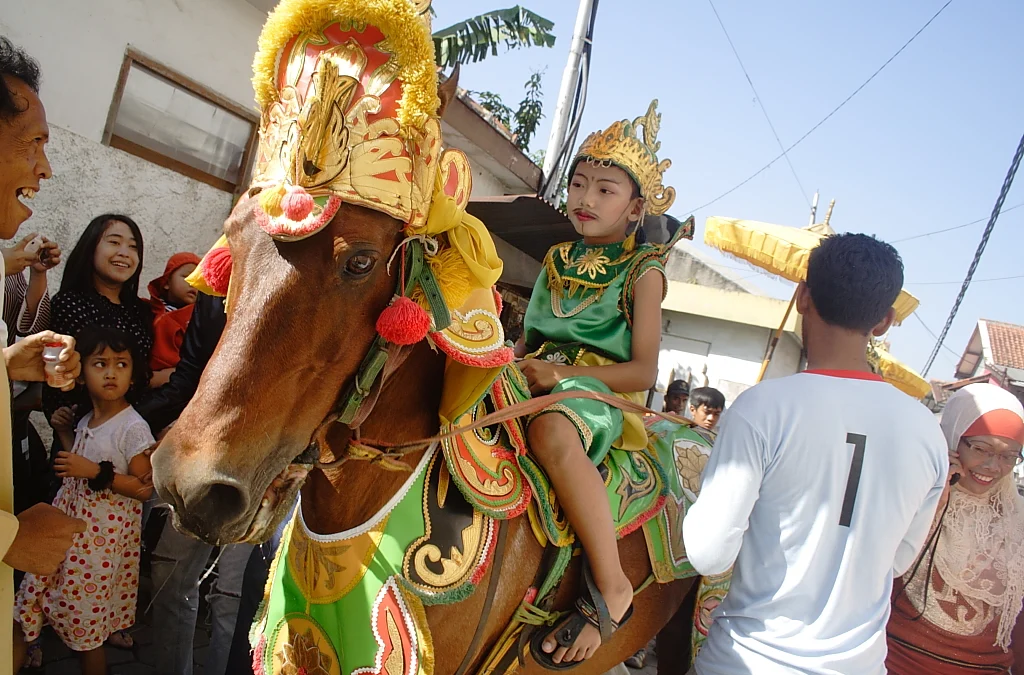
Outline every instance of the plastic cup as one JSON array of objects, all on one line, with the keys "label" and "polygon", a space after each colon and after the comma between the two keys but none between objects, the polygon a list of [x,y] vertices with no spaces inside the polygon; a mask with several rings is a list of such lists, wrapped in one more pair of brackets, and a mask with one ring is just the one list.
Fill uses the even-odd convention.
[{"label": "plastic cup", "polygon": [[60,355],[64,348],[63,342],[49,342],[44,344],[43,353],[42,357],[44,362],[44,371],[46,382],[50,387],[62,389],[71,382],[71,378],[65,373],[56,371]]}]

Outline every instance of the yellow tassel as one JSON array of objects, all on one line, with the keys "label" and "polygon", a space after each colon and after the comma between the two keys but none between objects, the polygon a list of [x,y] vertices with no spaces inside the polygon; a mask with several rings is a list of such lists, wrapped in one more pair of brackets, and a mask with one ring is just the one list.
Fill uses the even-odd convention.
[{"label": "yellow tassel", "polygon": [[283,184],[279,184],[276,188],[261,191],[258,198],[261,207],[270,217],[279,217],[284,213],[281,204],[284,197],[288,192]]},{"label": "yellow tassel", "polygon": [[[426,256],[426,261],[434,275],[447,305],[450,310],[460,309],[473,289],[473,276],[458,250],[448,247],[442,250],[435,256]],[[421,289],[417,286],[410,297],[426,309],[430,307]]]}]

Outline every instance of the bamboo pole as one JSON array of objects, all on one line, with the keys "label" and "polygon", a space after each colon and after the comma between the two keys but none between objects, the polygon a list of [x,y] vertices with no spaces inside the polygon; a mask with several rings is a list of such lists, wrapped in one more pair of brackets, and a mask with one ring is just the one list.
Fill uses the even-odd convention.
[{"label": "bamboo pole", "polygon": [[762,363],[756,383],[760,383],[763,379],[778,343],[784,330],[789,317],[795,305],[798,290],[794,290],[794,293],[778,328],[775,332],[769,344],[768,349]]}]

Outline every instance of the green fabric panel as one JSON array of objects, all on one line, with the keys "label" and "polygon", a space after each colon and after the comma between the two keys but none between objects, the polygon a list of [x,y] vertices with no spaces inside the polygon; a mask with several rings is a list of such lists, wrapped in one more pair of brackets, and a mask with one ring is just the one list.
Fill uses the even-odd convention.
[{"label": "green fabric panel", "polygon": [[[547,269],[542,271],[535,285],[524,319],[524,332],[527,345],[532,351],[548,340],[561,344],[578,342],[605,353],[616,361],[623,362],[631,360],[631,333],[620,305],[628,264],[617,266],[613,277],[611,267],[607,266],[608,285],[601,292],[591,289],[581,289],[569,296],[568,290],[561,293],[561,306],[563,313],[571,313],[583,302],[593,302],[577,314],[566,318],[559,318],[554,313]],[[572,255],[577,256],[599,247],[589,247],[581,242],[575,242],[572,249]],[[548,253],[549,260],[554,255],[554,263],[561,268],[557,247]],[[591,301],[591,296],[598,293],[600,297],[595,301]],[[614,251],[608,251],[608,257],[614,257]]]},{"label": "green fabric panel", "polygon": [[[294,576],[302,571],[292,569],[289,553],[301,531],[297,513],[291,528],[293,536],[282,542],[277,568],[266,609],[266,621],[262,624],[269,650],[274,644],[277,630],[283,619],[298,615],[308,617],[323,628],[340,660],[342,673],[349,673],[356,669],[373,666],[378,648],[371,626],[373,605],[378,594],[389,577],[397,576],[401,585],[402,564],[407,547],[425,532],[422,504],[427,465],[425,463],[410,490],[389,514],[379,545],[358,585],[337,601],[327,604],[312,604],[304,595]],[[312,542],[324,555],[340,553],[346,540],[337,539],[330,542]],[[268,652],[265,664],[269,669],[273,657]],[[412,593],[403,585],[405,595]]]},{"label": "green fabric panel", "polygon": [[[561,414],[576,426],[585,449],[592,462],[597,465],[604,459],[612,445],[622,435],[623,413],[619,409],[599,401],[581,398],[570,398],[555,404],[547,414]],[[562,380],[551,390],[552,394],[568,391],[597,392],[608,394],[614,394],[607,385],[593,377],[578,376]],[[571,412],[567,414],[563,408],[567,408]]]}]

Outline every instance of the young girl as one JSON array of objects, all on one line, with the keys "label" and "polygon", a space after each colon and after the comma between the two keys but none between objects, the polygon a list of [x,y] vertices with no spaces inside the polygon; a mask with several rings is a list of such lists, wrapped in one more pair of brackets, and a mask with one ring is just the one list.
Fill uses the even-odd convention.
[{"label": "young girl", "polygon": [[[118,329],[132,338],[138,349],[141,367],[148,364],[153,342],[152,312],[148,304],[138,297],[144,250],[142,235],[137,224],[125,215],[105,214],[91,220],[69,256],[59,292],[53,298],[51,308],[51,330],[76,337],[84,327],[93,324]],[[58,408],[72,406],[73,396],[51,388],[43,388],[43,409],[49,419]],[[129,395],[129,402],[134,403],[133,394],[145,388],[145,380]]]},{"label": "young girl", "polygon": [[37,640],[44,623],[50,624],[67,646],[79,654],[84,675],[106,675],[106,662],[103,645],[110,634],[134,625],[138,584],[142,504],[152,492],[152,486],[144,479],[150,472],[150,461],[143,451],[155,442],[148,425],[125,399],[134,384],[145,381],[145,367],[130,337],[118,330],[94,325],[81,330],[77,348],[83,357],[80,381],[84,383],[91,409],[75,427],[73,410],[64,407],[55,412],[51,421],[63,448],[53,465],[63,484],[53,504],[59,509],[86,522],[86,532],[77,536],[61,568],[52,576],[27,575],[20,586],[16,606],[17,616],[27,641]]},{"label": "young girl", "polygon": [[150,383],[153,388],[165,384],[169,379],[180,359],[179,353],[197,297],[197,291],[185,280],[199,264],[200,258],[195,253],[181,252],[171,256],[165,267],[164,274],[149,283],[150,303],[153,313],[153,325],[154,339],[150,362],[150,367],[154,373]]},{"label": "young girl", "polygon": [[[524,335],[517,347],[517,356],[527,356],[519,365],[535,395],[571,390],[613,393],[642,404],[656,378],[661,328],[661,304],[665,288],[663,255],[689,229],[681,227],[666,247],[643,244],[641,222],[644,214],[664,214],[674,199],[674,189],[662,186],[662,174],[671,162],[657,160],[659,116],[653,101],[645,117],[617,122],[604,132],[593,134],[585,140],[573,162],[567,200],[568,216],[583,240],[555,246],[547,255],[524,319]],[[597,593],[586,592],[569,618],[549,631],[539,630],[532,646],[533,656],[550,669],[568,668],[593,655],[606,635],[630,617],[633,589],[619,562],[615,531],[603,479],[596,467],[612,447],[633,451],[646,447],[648,440],[641,417],[591,399],[567,399],[544,410],[532,419],[527,432],[530,448],[552,481],[559,500],[586,553]]]}]

